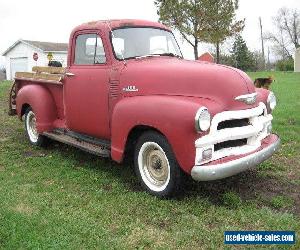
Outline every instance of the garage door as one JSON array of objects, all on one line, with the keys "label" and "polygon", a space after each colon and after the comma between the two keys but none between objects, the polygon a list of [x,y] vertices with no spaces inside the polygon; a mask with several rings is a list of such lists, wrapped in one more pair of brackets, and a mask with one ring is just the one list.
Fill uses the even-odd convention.
[{"label": "garage door", "polygon": [[28,58],[21,57],[23,58],[12,58],[10,59],[11,63],[11,78],[12,80],[15,76],[15,73],[20,71],[23,72],[28,70]]}]

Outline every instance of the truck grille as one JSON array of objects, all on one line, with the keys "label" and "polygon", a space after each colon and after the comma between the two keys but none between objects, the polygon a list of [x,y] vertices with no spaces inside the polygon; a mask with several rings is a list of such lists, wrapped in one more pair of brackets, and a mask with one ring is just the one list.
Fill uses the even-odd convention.
[{"label": "truck grille", "polygon": [[199,159],[201,159],[202,152],[205,150],[211,149],[212,153],[211,159],[202,159],[200,165],[214,160],[233,155],[245,154],[254,151],[261,146],[261,141],[270,134],[270,129],[267,127],[271,127],[272,115],[267,113],[265,104],[260,103],[258,107],[246,110],[226,111],[217,114],[212,118],[209,134],[197,139],[195,143],[196,147],[196,164],[199,164]]},{"label": "truck grille", "polygon": [[[226,129],[230,128],[245,127],[249,125],[250,125],[250,123],[249,118],[245,118],[243,119],[235,119],[222,121],[218,124],[217,129],[218,130]],[[218,151],[222,149],[228,148],[237,147],[243,146],[247,144],[247,140],[246,138],[242,138],[244,139],[230,140],[218,143],[214,145],[214,151]]]},{"label": "truck grille", "polygon": [[226,128],[230,128],[239,127],[248,126],[249,124],[249,119],[247,118],[243,118],[245,119],[240,119],[226,120],[219,123],[217,127],[217,130],[225,129]]},{"label": "truck grille", "polygon": [[239,139],[237,140],[232,140],[226,141],[219,143],[215,144],[214,147],[214,151],[216,151],[226,148],[238,147],[243,146],[247,144],[247,139]]}]

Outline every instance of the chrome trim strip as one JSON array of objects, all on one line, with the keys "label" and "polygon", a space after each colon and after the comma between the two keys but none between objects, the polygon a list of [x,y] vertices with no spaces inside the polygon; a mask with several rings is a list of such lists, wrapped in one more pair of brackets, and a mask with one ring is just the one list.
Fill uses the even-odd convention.
[{"label": "chrome trim strip", "polygon": [[210,133],[214,133],[217,131],[217,127],[220,122],[222,121],[235,119],[252,118],[258,116],[263,112],[266,114],[266,107],[264,103],[260,102],[258,106],[254,108],[242,110],[224,111],[220,113],[217,113],[212,119],[211,124]]},{"label": "chrome trim strip", "polygon": [[250,105],[255,103],[256,102],[257,94],[258,93],[250,93],[252,94],[248,94],[235,97],[235,100],[243,102],[246,104]]},{"label": "chrome trim strip", "polygon": [[273,155],[280,147],[280,139],[279,137],[274,143],[259,151],[238,159],[224,163],[213,165],[199,166],[197,165],[192,168],[191,175],[194,180],[199,181],[208,181],[220,179],[228,177],[236,174],[251,168],[259,164],[267,159]]}]

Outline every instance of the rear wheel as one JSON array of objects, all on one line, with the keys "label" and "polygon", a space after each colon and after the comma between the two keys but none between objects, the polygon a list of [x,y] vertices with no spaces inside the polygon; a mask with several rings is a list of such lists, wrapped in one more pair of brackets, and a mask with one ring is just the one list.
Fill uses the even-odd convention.
[{"label": "rear wheel", "polygon": [[36,123],[36,116],[31,107],[30,107],[26,110],[25,115],[25,127],[29,141],[30,141],[30,143],[36,146],[42,146],[46,145],[47,139],[45,136],[43,136],[37,132]]},{"label": "rear wheel", "polygon": [[162,197],[166,197],[171,196],[177,193],[181,188],[182,172],[180,168],[169,144],[164,136],[156,132],[145,132],[141,137],[140,137],[136,146],[134,160],[136,173],[143,187],[149,192],[154,195]]}]

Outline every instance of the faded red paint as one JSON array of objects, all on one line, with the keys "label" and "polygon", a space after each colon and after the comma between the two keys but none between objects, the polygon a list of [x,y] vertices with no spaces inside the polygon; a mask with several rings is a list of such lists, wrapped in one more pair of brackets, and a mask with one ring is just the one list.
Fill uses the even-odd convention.
[{"label": "faded red paint", "polygon": [[[259,90],[259,97],[256,103],[252,105],[247,105],[233,99],[237,96],[255,92],[256,90],[250,78],[242,71],[226,66],[205,62],[184,60],[178,58],[162,57],[127,60],[126,65],[114,57],[110,40],[110,29],[126,26],[149,26],[169,30],[163,25],[158,23],[138,20],[111,20],[86,23],[75,28],[71,33],[68,52],[68,66],[67,71],[75,74],[74,76],[65,78],[61,87],[44,82],[40,84],[18,81],[17,112],[20,117],[23,104],[31,105],[37,116],[37,127],[39,132],[50,131],[55,128],[63,128],[90,135],[99,138],[111,140],[111,157],[116,161],[121,162],[124,156],[126,141],[131,130],[138,126],[143,125],[151,127],[165,135],[171,146],[180,165],[185,172],[189,173],[194,165],[195,155],[195,140],[205,134],[196,133],[194,126],[195,113],[200,106],[207,106],[211,115],[227,110],[241,110],[256,107],[260,101],[266,102],[268,92]],[[75,38],[78,34],[89,33],[94,30],[102,37],[107,61],[105,65],[79,66],[73,65]],[[140,91],[136,92],[124,92],[123,88],[133,84]]]}]

